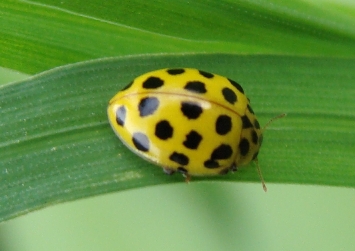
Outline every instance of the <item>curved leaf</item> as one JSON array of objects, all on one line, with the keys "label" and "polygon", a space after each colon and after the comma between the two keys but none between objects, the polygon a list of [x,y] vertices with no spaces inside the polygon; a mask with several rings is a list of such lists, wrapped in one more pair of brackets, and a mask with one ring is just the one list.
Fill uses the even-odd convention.
[{"label": "curved leaf", "polygon": [[80,0],[66,1],[44,0],[25,0],[19,1],[5,0],[0,2],[0,24],[0,65],[9,68],[28,73],[34,73],[70,63],[96,58],[147,53],[192,52],[215,52],[253,54],[310,55],[355,57],[355,38],[354,13],[355,7],[349,3],[336,4],[328,1],[320,3],[304,1],[261,1],[257,0],[241,1],[224,0],[216,1],[206,0],[186,1],[168,1],[148,2],[141,0],[119,2],[112,0],[105,1],[91,0],[84,3]]},{"label": "curved leaf", "polygon": [[[355,113],[353,98],[355,94],[353,86],[355,75],[355,59],[345,59],[278,56],[244,56],[220,54],[188,54],[184,55],[159,55],[101,59],[62,67],[43,73],[24,81],[0,86],[0,219],[4,220],[52,204],[109,192],[160,184],[183,182],[181,175],[167,176],[158,168],[137,157],[123,146],[113,133],[107,121],[106,110],[108,100],[119,90],[137,75],[155,69],[169,67],[194,67],[230,77],[243,85],[262,124],[266,123],[268,119],[283,112],[287,113],[287,117],[272,124],[265,134],[264,144],[259,157],[260,163],[266,182],[313,184],[355,187],[355,168],[351,157],[355,149],[353,125]],[[233,174],[208,178],[210,180],[239,181],[259,181],[255,167],[246,167]],[[196,182],[206,178],[193,178]]]}]

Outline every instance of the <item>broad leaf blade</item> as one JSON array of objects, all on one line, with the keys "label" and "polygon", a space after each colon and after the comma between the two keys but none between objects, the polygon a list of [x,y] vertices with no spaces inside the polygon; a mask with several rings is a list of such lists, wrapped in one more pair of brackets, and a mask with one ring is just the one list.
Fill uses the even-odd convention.
[{"label": "broad leaf blade", "polygon": [[[3,86],[0,90],[0,132],[0,218],[4,220],[47,205],[109,192],[160,184],[165,184],[184,181],[180,175],[166,176],[161,169],[142,160],[125,148],[113,133],[107,121],[106,110],[108,100],[119,90],[137,75],[155,69],[169,67],[193,67],[227,76],[239,82],[245,89],[254,109],[262,124],[275,115],[285,112],[289,116],[272,124],[265,134],[265,138],[259,158],[266,182],[312,184],[355,187],[355,171],[352,156],[355,149],[353,126],[355,111],[353,102],[354,92],[353,84],[355,77],[355,60],[344,59],[274,56],[243,56],[219,54],[201,55],[190,55],[142,56],[91,61],[59,68],[44,73],[25,81]],[[259,181],[255,168],[251,166],[240,169],[237,173],[214,177],[206,180],[243,181]],[[206,179],[194,178],[195,182]]]},{"label": "broad leaf blade", "polygon": [[355,46],[354,5],[343,3],[342,5],[326,2],[319,3],[306,1],[227,1],[207,1],[203,0],[191,1],[169,1],[149,2],[142,0],[118,2],[114,0],[101,1],[91,0],[84,3],[80,0],[66,1],[47,0],[21,1],[3,0],[0,4],[1,13],[0,18],[1,27],[0,34],[0,65],[26,73],[34,73],[70,63],[101,57],[151,53],[192,52],[215,52],[253,54],[310,55],[355,57]]}]

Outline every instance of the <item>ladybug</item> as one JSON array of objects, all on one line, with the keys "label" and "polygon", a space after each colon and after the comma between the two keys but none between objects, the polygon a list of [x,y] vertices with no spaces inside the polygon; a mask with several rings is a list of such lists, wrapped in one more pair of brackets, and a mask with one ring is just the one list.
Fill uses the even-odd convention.
[{"label": "ladybug", "polygon": [[203,176],[225,174],[230,171],[236,171],[238,167],[253,161],[257,162],[257,158],[263,139],[262,130],[242,87],[236,82],[228,78],[200,70],[188,68],[162,69],[146,73],[133,80],[130,84],[120,91],[109,101],[108,110],[108,117],[112,128],[123,143],[136,154],[146,160],[162,167],[167,174],[171,174],[177,171],[183,174],[188,182],[190,176]]}]

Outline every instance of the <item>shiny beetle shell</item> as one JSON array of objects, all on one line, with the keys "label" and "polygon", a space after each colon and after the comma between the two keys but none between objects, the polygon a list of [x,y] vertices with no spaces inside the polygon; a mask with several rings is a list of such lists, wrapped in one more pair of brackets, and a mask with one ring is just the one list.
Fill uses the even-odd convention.
[{"label": "shiny beetle shell", "polygon": [[138,77],[111,99],[108,106],[108,118],[113,129],[122,142],[137,155],[163,168],[169,173],[178,171],[186,175],[212,175],[223,174],[256,159],[262,142],[262,133],[259,124],[242,87],[236,82],[225,77],[195,69],[185,68],[177,69],[163,69],[149,72]]}]

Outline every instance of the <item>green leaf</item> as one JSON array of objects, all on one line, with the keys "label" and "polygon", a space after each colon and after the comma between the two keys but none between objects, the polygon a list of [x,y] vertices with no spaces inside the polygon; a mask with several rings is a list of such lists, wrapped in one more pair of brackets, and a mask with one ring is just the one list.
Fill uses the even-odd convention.
[{"label": "green leaf", "polygon": [[[266,182],[330,185],[334,186],[355,187],[355,170],[352,158],[355,149],[353,128],[355,116],[354,97],[355,59],[282,56],[247,56],[219,54],[172,55],[152,55],[95,60],[58,68],[38,75],[27,80],[0,87],[0,219],[5,220],[48,205],[109,192],[160,184],[183,182],[183,177],[179,175],[167,176],[158,168],[137,157],[120,142],[111,129],[107,121],[106,108],[111,97],[137,75],[155,69],[169,67],[193,67],[230,77],[243,86],[261,123],[265,124],[270,118],[281,113],[287,113],[287,117],[272,124],[265,133],[264,142],[259,156],[259,160]],[[255,167],[251,165],[231,174],[209,178],[206,180],[241,181],[260,182]],[[193,183],[207,178],[193,178]]]},{"label": "green leaf", "polygon": [[79,0],[66,1],[48,0],[24,0],[20,1],[4,0],[0,2],[0,20],[0,66],[27,73],[36,73],[70,63],[101,57],[151,53],[192,52],[214,52],[252,54],[309,55],[355,57],[355,30],[354,19],[355,5],[349,2],[313,1],[282,1],[278,0],[262,1],[257,0],[241,1],[233,0],[158,1],[148,2],[143,0],[123,1],[108,0],[104,1],[98,0],[83,1]]}]

